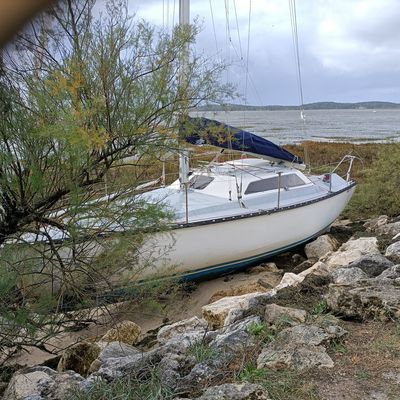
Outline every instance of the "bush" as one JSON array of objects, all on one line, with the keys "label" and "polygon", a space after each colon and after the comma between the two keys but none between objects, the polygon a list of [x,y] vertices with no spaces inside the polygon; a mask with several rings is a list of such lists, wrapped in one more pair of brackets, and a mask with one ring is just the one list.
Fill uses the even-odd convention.
[{"label": "bush", "polygon": [[377,159],[366,169],[364,179],[360,182],[355,194],[346,211],[346,215],[355,218],[368,218],[383,214],[394,216],[400,215],[400,144],[391,145],[389,152],[387,148],[379,151]]}]

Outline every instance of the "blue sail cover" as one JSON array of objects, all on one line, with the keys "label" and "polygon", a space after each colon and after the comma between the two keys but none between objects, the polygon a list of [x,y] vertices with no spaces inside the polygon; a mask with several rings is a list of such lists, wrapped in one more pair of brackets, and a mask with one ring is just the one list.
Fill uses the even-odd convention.
[{"label": "blue sail cover", "polygon": [[215,120],[211,120],[203,117],[197,117],[195,118],[189,117],[188,125],[189,127],[187,136],[184,139],[191,144],[209,144],[224,148],[251,153],[276,159],[298,164],[302,164],[304,160],[266,139],[246,131],[235,128]]}]

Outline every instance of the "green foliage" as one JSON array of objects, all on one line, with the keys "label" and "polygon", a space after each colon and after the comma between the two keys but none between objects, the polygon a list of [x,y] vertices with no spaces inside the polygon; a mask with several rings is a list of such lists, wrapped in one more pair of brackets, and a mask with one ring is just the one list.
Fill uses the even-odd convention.
[{"label": "green foliage", "polygon": [[259,383],[267,380],[268,376],[268,371],[266,368],[262,368],[258,369],[257,366],[252,363],[250,363],[244,367],[239,376],[239,380],[248,382],[253,383]]},{"label": "green foliage", "polygon": [[203,340],[195,342],[189,346],[188,350],[188,354],[189,354],[195,357],[197,363],[199,363],[215,358],[217,355],[216,351],[213,349],[206,343]]},{"label": "green foliage", "polygon": [[176,395],[173,390],[161,381],[159,372],[155,369],[153,369],[144,376],[136,378],[130,378],[118,379],[110,383],[102,381],[96,384],[87,392],[83,393],[76,389],[70,395],[70,400],[108,400],[112,398],[114,399],[133,400],[172,400]]},{"label": "green foliage", "polygon": [[264,343],[268,343],[274,340],[275,338],[275,332],[271,330],[268,324],[264,322],[256,323],[258,322],[254,322],[248,327],[248,332],[259,339]]},{"label": "green foliage", "polygon": [[299,373],[288,371],[273,371],[266,368],[257,368],[254,363],[249,363],[244,367],[239,376],[239,380],[259,384],[266,388],[271,399],[276,400],[316,400],[319,398],[313,385],[308,384],[308,378]]},{"label": "green foliage", "polygon": [[379,152],[376,160],[366,167],[365,176],[359,184],[346,212],[347,215],[354,218],[368,218],[382,214],[393,216],[400,215],[400,144],[393,144],[388,151],[386,149]]},{"label": "green foliage", "polygon": [[346,345],[343,341],[337,340],[339,341],[333,341],[331,345],[332,350],[337,353],[344,354],[348,354],[349,352],[349,350]]},{"label": "green foliage", "polygon": [[311,313],[315,316],[318,316],[327,312],[328,308],[329,308],[327,302],[325,301],[321,301],[315,305]]}]

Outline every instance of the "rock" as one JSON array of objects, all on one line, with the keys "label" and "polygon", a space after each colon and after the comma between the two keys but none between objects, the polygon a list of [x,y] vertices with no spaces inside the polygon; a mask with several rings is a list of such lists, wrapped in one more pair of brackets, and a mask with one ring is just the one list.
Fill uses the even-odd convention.
[{"label": "rock", "polygon": [[181,378],[177,384],[177,393],[185,393],[203,390],[207,386],[214,380],[216,376],[220,376],[228,367],[230,359],[225,357],[215,357],[202,362],[196,363],[187,375]]},{"label": "rock", "polygon": [[389,217],[386,215],[382,215],[378,217],[371,219],[365,223],[364,224],[363,226],[366,228],[367,232],[374,232],[382,227],[388,223]]},{"label": "rock", "polygon": [[387,258],[380,254],[374,254],[372,255],[365,255],[356,260],[349,264],[349,268],[350,267],[358,268],[365,272],[369,277],[375,277],[379,275],[386,269],[394,265],[393,263],[387,259]]},{"label": "rock", "polygon": [[91,391],[93,387],[104,381],[101,377],[92,375],[86,378],[86,379],[79,383],[78,388],[80,393],[85,394]]},{"label": "rock", "polygon": [[157,339],[162,345],[174,338],[178,339],[178,337],[190,335],[195,334],[197,338],[197,336],[205,334],[207,327],[207,321],[196,316],[189,319],[182,320],[177,322],[170,325],[165,326],[160,329],[157,335]]},{"label": "rock", "polygon": [[290,344],[284,347],[278,347],[274,344],[265,348],[258,357],[257,364],[257,368],[269,368],[275,370],[291,369],[294,370],[305,370],[317,367],[318,368],[333,368],[334,363],[327,353],[325,348],[323,346],[307,345],[298,346],[294,344]]},{"label": "rock", "polygon": [[61,372],[69,370],[72,370],[84,376],[88,373],[90,366],[92,363],[98,356],[101,350],[101,348],[95,343],[84,341],[72,346],[63,352],[57,367],[57,371]]},{"label": "rock", "polygon": [[292,325],[305,322],[307,317],[307,312],[304,310],[287,307],[283,307],[275,304],[268,304],[265,308],[265,314],[264,319],[265,321],[275,325],[283,322]]},{"label": "rock", "polygon": [[255,273],[270,272],[279,272],[279,270],[275,263],[273,262],[269,262],[267,263],[263,263],[259,265],[253,267],[248,270],[249,273],[251,274]]},{"label": "rock", "polygon": [[95,372],[94,376],[99,376],[107,381],[111,381],[117,378],[121,378],[128,375],[131,376],[135,376],[147,370],[150,365],[156,365],[162,358],[158,352],[149,351],[149,352],[122,357],[105,359],[97,372]]},{"label": "rock", "polygon": [[353,267],[352,268],[348,267],[349,268],[340,268],[335,270],[332,274],[333,282],[338,284],[345,283],[343,284],[357,282],[363,279],[368,279],[368,275],[363,271],[359,268]]},{"label": "rock", "polygon": [[326,298],[328,305],[333,312],[347,317],[361,319],[378,319],[384,321],[400,318],[400,287],[396,280],[387,279],[379,277],[377,278],[372,278],[355,283],[345,285],[343,284],[331,284]]},{"label": "rock", "polygon": [[395,242],[389,246],[387,248],[385,252],[385,256],[390,258],[397,262],[400,262],[400,241],[396,242]]},{"label": "rock", "polygon": [[108,359],[115,358],[119,358],[141,354],[141,351],[132,346],[129,345],[122,342],[98,342],[96,343],[101,349],[101,350],[97,358],[92,362],[88,371],[90,373],[94,373],[92,372],[98,371],[102,364]]},{"label": "rock", "polygon": [[275,340],[268,345],[260,354],[257,361],[257,367],[262,368],[266,367],[276,370],[286,369],[303,370],[318,367],[333,367],[334,363],[327,353],[325,347],[321,345],[341,337],[347,333],[344,329],[332,322],[323,324],[325,326],[309,325],[303,324],[287,328],[278,333]]},{"label": "rock", "polygon": [[291,271],[292,272],[296,274],[298,274],[306,270],[311,267],[315,263],[311,260],[306,260],[302,262],[294,267]]},{"label": "rock", "polygon": [[261,318],[258,316],[251,316],[236,322],[220,330],[215,338],[209,344],[210,348],[214,349],[227,355],[238,353],[244,351],[246,348],[254,343],[255,337],[249,333],[250,327],[254,324],[261,324]]},{"label": "rock", "polygon": [[400,265],[396,265],[387,269],[380,274],[377,278],[378,279],[396,279],[400,278]]},{"label": "rock", "polygon": [[41,366],[37,366],[19,370],[19,371],[14,374],[3,396],[3,400],[11,400],[34,399],[35,397],[39,399],[63,400],[70,397],[68,394],[74,386],[78,385],[83,379],[80,375],[71,371],[60,373],[58,373],[50,368]]},{"label": "rock", "polygon": [[228,383],[208,388],[202,395],[194,400],[270,400],[267,391],[261,386],[256,384],[246,383]]},{"label": "rock", "polygon": [[305,257],[299,254],[295,253],[294,255],[293,253],[292,259],[291,257],[292,263],[296,265],[301,263],[305,261],[306,259]]},{"label": "rock", "polygon": [[275,287],[275,290],[278,291],[286,287],[291,286],[296,286],[304,280],[303,276],[292,273],[285,273],[281,281],[278,286]]},{"label": "rock", "polygon": [[238,287],[234,287],[226,290],[221,290],[214,293],[209,300],[209,303],[212,303],[226,297],[239,296],[251,293],[260,292],[265,292],[270,288],[266,288],[265,285],[261,284],[257,281],[258,282],[252,282]]},{"label": "rock", "polygon": [[305,252],[308,259],[317,260],[329,252],[332,252],[338,249],[339,245],[336,239],[331,236],[326,234],[318,237],[317,239],[310,243],[305,246]]},{"label": "rock", "polygon": [[272,296],[272,292],[262,293],[257,292],[240,296],[226,297],[208,305],[202,307],[202,311],[203,317],[208,323],[209,328],[214,329],[218,329],[226,326],[240,319],[242,319],[249,315],[260,315],[269,298]]},{"label": "rock", "polygon": [[329,325],[325,327],[322,327],[314,325],[308,325],[302,324],[293,327],[287,328],[281,331],[277,336],[277,341],[279,341],[279,344],[288,344],[313,345],[317,346],[342,337],[348,333],[344,329],[337,325]]},{"label": "rock", "polygon": [[324,262],[320,261],[318,261],[309,268],[299,273],[299,276],[303,277],[303,278],[309,275],[325,276],[329,276],[331,273],[331,268],[327,266]]},{"label": "rock", "polygon": [[162,384],[172,389],[177,388],[178,382],[181,377],[179,371],[185,362],[185,358],[179,355],[173,354],[168,354],[158,363],[157,367],[160,372],[159,378]]},{"label": "rock", "polygon": [[364,237],[357,239],[351,239],[347,242],[342,245],[336,253],[329,254],[321,260],[332,270],[341,267],[346,267],[352,262],[356,261],[361,257],[365,255],[380,254],[378,246],[376,237]]},{"label": "rock", "polygon": [[387,216],[383,215],[365,224],[364,225],[369,232],[373,232],[379,235],[385,235],[394,236],[400,233],[400,221],[389,223],[389,220]]},{"label": "rock", "polygon": [[137,343],[141,333],[141,328],[135,323],[131,321],[123,321],[118,323],[115,327],[106,332],[106,334],[102,337],[101,341],[108,342],[112,342],[116,341],[125,343],[130,345]]}]

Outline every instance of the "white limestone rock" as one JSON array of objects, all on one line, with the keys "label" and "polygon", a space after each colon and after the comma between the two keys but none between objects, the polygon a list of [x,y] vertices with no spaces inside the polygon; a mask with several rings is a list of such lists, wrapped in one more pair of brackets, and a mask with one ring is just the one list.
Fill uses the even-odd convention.
[{"label": "white limestone rock", "polygon": [[305,252],[308,259],[317,260],[325,255],[329,252],[332,252],[338,249],[339,245],[336,239],[331,236],[327,234],[318,237],[317,239],[310,243],[305,246]]},{"label": "white limestone rock", "polygon": [[215,302],[202,307],[203,318],[207,321],[209,329],[219,329],[229,325],[238,320],[244,318],[249,315],[257,315],[262,314],[263,308],[266,304],[268,299],[272,297],[273,291],[264,293],[259,292],[251,293],[240,296],[225,297]]}]

